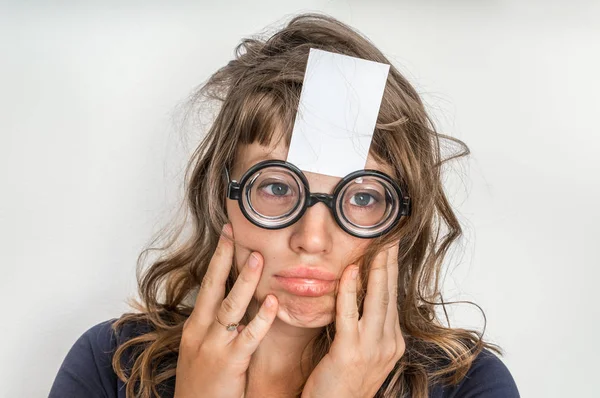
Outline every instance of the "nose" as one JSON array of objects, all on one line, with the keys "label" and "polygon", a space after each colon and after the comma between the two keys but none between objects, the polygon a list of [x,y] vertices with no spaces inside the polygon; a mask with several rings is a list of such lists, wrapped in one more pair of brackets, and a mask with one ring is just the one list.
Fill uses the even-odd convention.
[{"label": "nose", "polygon": [[332,248],[332,235],[337,227],[334,219],[329,208],[323,203],[319,202],[307,208],[302,217],[292,226],[294,229],[290,239],[290,245],[294,251],[315,254],[322,254],[329,253]]}]

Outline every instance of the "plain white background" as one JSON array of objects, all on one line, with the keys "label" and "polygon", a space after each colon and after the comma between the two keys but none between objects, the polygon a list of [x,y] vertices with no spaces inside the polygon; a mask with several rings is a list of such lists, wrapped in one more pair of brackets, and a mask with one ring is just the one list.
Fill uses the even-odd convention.
[{"label": "plain white background", "polygon": [[[182,169],[196,137],[184,138],[173,123],[176,106],[198,85],[233,56],[233,49],[242,37],[253,35],[299,11],[324,11],[348,23],[367,35],[414,84],[437,121],[440,131],[466,141],[473,155],[450,166],[446,186],[466,234],[447,259],[446,300],[473,300],[483,308],[487,317],[486,337],[506,349],[505,361],[525,397],[594,397],[600,352],[596,339],[600,333],[597,302],[600,181],[597,157],[600,145],[597,117],[600,107],[600,3],[587,1],[331,1],[192,2],[32,2],[3,3],[0,9],[0,241],[1,248],[0,299],[3,305],[0,372],[3,397],[46,397],[59,365],[73,343],[89,327],[127,311],[125,300],[135,293],[135,263],[138,253],[173,211],[181,196]],[[453,324],[482,329],[484,319],[473,305],[451,305]]]}]

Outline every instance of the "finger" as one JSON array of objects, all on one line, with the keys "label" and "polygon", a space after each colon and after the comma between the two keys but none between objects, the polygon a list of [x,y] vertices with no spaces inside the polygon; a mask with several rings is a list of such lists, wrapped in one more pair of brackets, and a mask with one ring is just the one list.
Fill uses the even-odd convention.
[{"label": "finger", "polygon": [[231,353],[232,359],[241,361],[246,360],[254,353],[270,328],[277,314],[278,308],[278,301],[274,295],[267,295],[255,317],[243,328],[237,337],[233,340]]},{"label": "finger", "polygon": [[393,338],[396,334],[396,324],[398,324],[398,275],[399,271],[398,256],[398,243],[389,249],[388,261],[388,283],[390,299],[387,310],[384,331],[384,337]]},{"label": "finger", "polygon": [[358,267],[354,265],[350,265],[345,270],[340,280],[340,285],[338,292],[336,303],[336,338],[346,341],[351,344],[358,342],[358,319],[359,315],[357,305],[357,283]]},{"label": "finger", "polygon": [[368,277],[367,292],[365,298],[364,311],[363,315],[365,332],[373,339],[378,340],[382,337],[384,324],[389,301],[388,274],[387,264],[388,250],[382,250],[375,258],[370,268]]},{"label": "finger", "polygon": [[195,302],[195,306],[189,318],[189,326],[196,329],[199,332],[206,329],[214,320],[214,315],[223,298],[225,290],[225,283],[230,272],[233,260],[233,253],[234,249],[232,240],[233,236],[233,232],[230,224],[225,224],[222,231],[220,238],[205,275],[203,279]]},{"label": "finger", "polygon": [[[230,323],[236,323],[242,319],[258,285],[262,271],[262,256],[257,252],[253,252],[248,258],[241,272],[232,288],[226,298],[222,301],[216,314],[220,322],[226,325]],[[215,321],[214,325],[216,338],[227,337],[231,338],[237,336],[234,335],[219,323]]]}]

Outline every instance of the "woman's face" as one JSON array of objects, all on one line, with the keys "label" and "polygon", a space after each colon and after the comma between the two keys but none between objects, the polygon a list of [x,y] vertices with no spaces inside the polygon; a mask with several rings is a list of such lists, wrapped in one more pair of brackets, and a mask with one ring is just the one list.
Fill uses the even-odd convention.
[{"label": "woman's face", "polygon": [[[235,262],[240,272],[252,251],[259,252],[263,258],[263,269],[261,278],[254,296],[260,304],[269,293],[275,295],[279,302],[278,318],[291,325],[312,328],[324,326],[334,321],[335,313],[337,284],[341,275],[353,257],[362,254],[371,240],[354,237],[341,229],[336,222],[329,208],[322,202],[308,208],[302,217],[295,223],[283,229],[271,230],[261,228],[253,224],[242,214],[237,201],[227,200],[226,208],[236,241]],[[279,274],[296,267],[325,270],[332,274],[336,281],[324,285],[335,285],[335,289],[309,296],[299,293],[285,281],[298,281],[280,277]],[[231,172],[231,178],[239,181],[244,172],[253,165],[263,160],[270,159],[286,160],[288,149],[284,143],[269,147],[254,143],[249,145],[239,145],[236,154],[236,161]],[[311,192],[332,193],[335,186],[342,178],[304,172],[308,180]],[[369,157],[366,167],[391,174],[389,166],[377,162]]]}]

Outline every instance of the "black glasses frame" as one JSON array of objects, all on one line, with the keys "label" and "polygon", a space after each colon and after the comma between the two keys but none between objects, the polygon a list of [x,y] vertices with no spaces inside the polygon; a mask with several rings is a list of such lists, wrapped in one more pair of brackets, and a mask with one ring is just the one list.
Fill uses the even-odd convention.
[{"label": "black glasses frame", "polygon": [[[228,199],[237,200],[241,211],[247,219],[255,225],[267,229],[281,229],[290,226],[296,222],[301,218],[308,208],[320,202],[324,203],[331,211],[338,225],[346,232],[353,236],[361,238],[372,238],[380,236],[390,231],[398,222],[402,216],[409,216],[411,213],[411,200],[409,196],[404,196],[402,190],[394,180],[386,174],[377,170],[368,169],[360,170],[351,173],[344,177],[336,186],[332,195],[324,193],[314,193],[310,192],[308,180],[302,171],[294,165],[285,161],[279,160],[266,160],[258,163],[249,168],[241,178],[239,182],[230,178],[228,167],[224,168],[224,176],[227,182],[227,191],[226,195]],[[337,201],[338,197],[347,183],[361,176],[375,176],[386,180],[394,189],[401,200],[399,206],[400,207],[395,219],[386,229],[373,235],[365,236],[359,235],[346,228],[342,222],[334,205]],[[304,187],[305,197],[304,205],[300,212],[291,220],[281,225],[273,226],[266,226],[257,222],[246,210],[242,202],[243,198],[242,192],[244,187],[247,182],[257,171],[272,166],[279,166],[288,169],[298,176]]]}]

